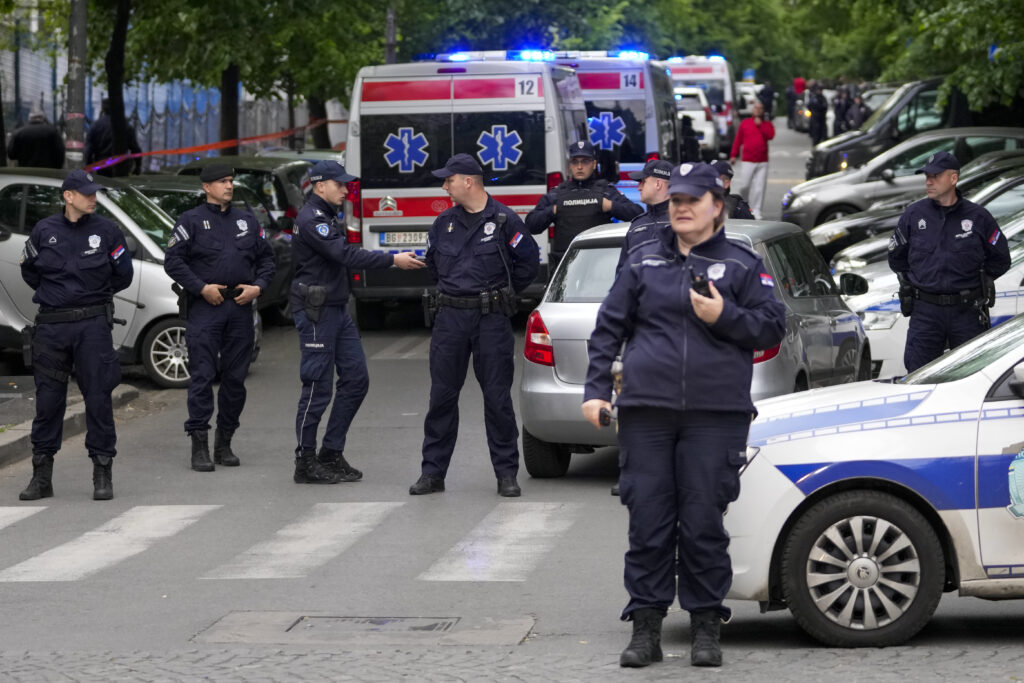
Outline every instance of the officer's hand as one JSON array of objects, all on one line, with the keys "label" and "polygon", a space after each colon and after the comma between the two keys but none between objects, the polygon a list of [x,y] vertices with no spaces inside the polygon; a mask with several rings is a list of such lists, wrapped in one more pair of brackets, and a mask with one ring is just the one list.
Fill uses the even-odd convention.
[{"label": "officer's hand", "polygon": [[596,427],[601,429],[600,418],[601,409],[606,409],[610,412],[612,409],[611,403],[602,399],[592,399],[582,403],[582,412],[585,419]]},{"label": "officer's hand", "polygon": [[731,165],[735,165],[737,162],[738,158],[737,157],[733,157],[729,159],[730,166]]},{"label": "officer's hand", "polygon": [[552,205],[552,214],[555,215],[557,214],[557,204],[553,204],[555,205]]},{"label": "officer's hand", "polygon": [[724,306],[724,301],[717,289],[713,280],[708,280],[709,288],[712,297],[705,297],[699,294],[693,289],[690,290],[690,300],[695,313],[701,320],[710,325],[716,323],[721,314]]},{"label": "officer's hand", "polygon": [[246,305],[255,299],[260,295],[261,291],[260,287],[254,285],[240,284],[239,287],[242,291],[234,300],[237,305]]},{"label": "officer's hand", "polygon": [[424,262],[417,259],[416,255],[412,252],[405,252],[394,255],[394,265],[404,270],[420,269],[426,266]]},{"label": "officer's hand", "polygon": [[225,285],[217,284],[206,284],[201,291],[201,294],[208,304],[216,306],[223,302],[223,298],[219,290],[226,287]]},{"label": "officer's hand", "polygon": [[602,211],[606,213],[611,212],[612,208],[612,203],[610,199],[606,198],[602,198]]}]

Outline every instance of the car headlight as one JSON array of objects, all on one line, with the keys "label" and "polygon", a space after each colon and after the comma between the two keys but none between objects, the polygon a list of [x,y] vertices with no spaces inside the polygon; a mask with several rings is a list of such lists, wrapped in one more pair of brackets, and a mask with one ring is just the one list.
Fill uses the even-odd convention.
[{"label": "car headlight", "polygon": [[865,330],[884,330],[891,329],[902,315],[899,311],[873,310],[859,312]]},{"label": "car headlight", "polygon": [[808,193],[794,197],[792,201],[790,208],[795,210],[803,207],[815,199],[817,193]]},{"label": "car headlight", "polygon": [[867,261],[863,259],[855,258],[841,260],[835,263],[834,270],[836,272],[848,272],[862,268],[867,265]]},{"label": "car headlight", "polygon": [[823,230],[816,228],[809,233],[812,243],[817,247],[823,246],[844,237],[848,236],[848,231],[842,228],[838,228]]}]

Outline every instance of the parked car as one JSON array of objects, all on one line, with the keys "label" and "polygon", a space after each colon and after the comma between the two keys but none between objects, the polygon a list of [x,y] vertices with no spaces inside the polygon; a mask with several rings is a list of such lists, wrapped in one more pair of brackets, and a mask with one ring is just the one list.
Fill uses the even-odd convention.
[{"label": "parked car", "polygon": [[897,89],[896,87],[880,87],[867,90],[861,94],[864,103],[872,113],[883,106]]},{"label": "parked car", "polygon": [[[291,247],[291,234],[283,231],[268,207],[268,199],[242,182],[235,182],[233,203],[236,207],[251,212],[264,231],[274,253],[275,261],[275,276],[266,290],[257,300],[257,305],[262,312],[271,313],[277,323],[291,324],[289,305],[289,293],[294,272]],[[148,174],[127,177],[123,180],[144,194],[173,218],[205,201],[205,194],[193,176]]]},{"label": "parked car", "polygon": [[875,201],[903,194],[910,190],[923,190],[923,179],[915,173],[932,154],[941,151],[952,152],[963,165],[987,152],[1024,149],[1024,128],[987,127],[943,129],[924,133],[901,143],[856,168],[846,168],[841,171],[798,184],[785,194],[782,204],[782,219],[809,229],[822,223],[866,209]]},{"label": "parked car", "polygon": [[825,645],[835,647],[884,647],[906,642],[926,625],[945,591],[990,600],[1024,598],[1024,336],[1024,316],[1019,315],[896,382],[863,382],[761,401],[749,435],[748,462],[741,474],[741,492],[724,519],[730,538],[729,552],[734,572],[729,598],[761,602],[763,610],[788,608],[803,631]]},{"label": "parked car", "polygon": [[700,143],[702,155],[705,160],[712,160],[717,158],[719,146],[717,125],[711,112],[710,105],[704,90],[698,87],[682,87],[675,87],[676,106],[678,118],[682,121],[683,116],[689,116]]},{"label": "parked car", "polygon": [[[171,388],[187,386],[189,380],[184,322],[178,316],[177,300],[171,289],[172,279],[163,271],[164,251],[174,225],[169,216],[138,191],[119,180],[96,176],[96,181],[107,189],[98,193],[97,213],[117,223],[125,236],[126,244],[133,257],[134,275],[131,285],[114,296],[115,316],[125,320],[127,324],[113,326],[113,340],[123,364],[142,363],[151,379],[160,386]],[[21,347],[21,330],[34,319],[38,306],[32,302],[33,290],[23,281],[20,271],[20,259],[23,246],[33,226],[44,217],[62,212],[63,204],[60,188],[66,171],[18,168],[0,170],[0,347]],[[256,334],[252,359],[258,356],[262,330],[258,311],[253,306],[253,323]]]},{"label": "parked car", "polygon": [[332,160],[344,165],[345,161],[345,150],[313,148],[305,148],[301,151],[285,147],[267,147],[261,149],[256,152],[256,156],[293,160],[308,161],[314,164],[319,161],[324,160]]},{"label": "parked car", "polygon": [[752,115],[752,110],[754,102],[756,102],[758,93],[763,86],[759,84],[742,81],[736,84],[740,102],[738,109],[740,117],[748,117]]},{"label": "parked car", "polygon": [[[614,430],[597,430],[584,420],[580,411],[588,362],[587,345],[600,306],[613,281],[627,225],[619,223],[595,227],[577,236],[559,265],[539,307],[528,317],[520,392],[524,464],[533,477],[553,477],[565,475],[572,453],[592,452],[595,447],[616,444]],[[783,222],[735,221],[725,225],[729,236],[746,244],[761,254],[776,284],[776,294],[787,308],[787,334],[781,345],[753,353],[752,396],[756,399],[870,377],[871,351],[859,319],[845,304],[825,263],[800,228]],[[843,287],[847,292],[859,291],[867,285],[861,278],[848,278]]]}]

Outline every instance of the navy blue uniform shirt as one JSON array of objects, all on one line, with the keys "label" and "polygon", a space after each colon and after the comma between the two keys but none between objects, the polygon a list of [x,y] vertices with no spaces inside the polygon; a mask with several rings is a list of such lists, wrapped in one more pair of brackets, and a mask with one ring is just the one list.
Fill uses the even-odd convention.
[{"label": "navy blue uniform shirt", "polygon": [[180,214],[165,253],[165,271],[189,293],[198,296],[205,285],[215,283],[230,287],[246,284],[259,286],[264,292],[273,278],[275,267],[272,249],[254,215],[231,205],[224,211],[216,204],[207,203]]},{"label": "navy blue uniform shirt", "polygon": [[132,281],[133,269],[131,256],[126,247],[123,235],[117,225],[102,216],[86,214],[73,224],[63,213],[43,218],[34,226],[23,250],[21,262],[22,276],[26,283],[35,290],[33,301],[43,306],[56,308],[85,306],[112,302],[113,294],[128,287]]},{"label": "navy blue uniform shirt", "polygon": [[649,206],[647,211],[634,218],[625,236],[616,271],[616,275],[620,272],[629,252],[642,243],[661,237],[664,230],[671,231],[668,212],[670,200],[666,200],[660,203]]},{"label": "navy blue uniform shirt", "polygon": [[[755,251],[727,237],[722,229],[692,249],[687,257],[680,254],[671,230],[633,250],[599,310],[596,326],[589,343],[589,361],[584,398],[610,400],[612,392],[611,365],[625,339],[622,391],[616,405],[691,410],[755,412],[750,395],[754,349],[767,349],[779,344],[785,333],[785,307],[775,296],[773,281]],[[719,319],[711,326],[697,317],[690,302],[691,283],[696,274],[712,280],[725,301]]]},{"label": "navy blue uniform shirt", "polygon": [[957,190],[957,202],[949,207],[943,207],[933,199],[925,198],[911,204],[904,212],[890,241],[888,258],[890,267],[894,272],[907,274],[912,285],[930,294],[952,294],[960,291],[976,289],[981,286],[980,273],[982,269],[995,280],[1009,269],[1011,260],[1007,241],[993,217],[986,209],[962,197]]},{"label": "navy blue uniform shirt", "polygon": [[[539,249],[523,222],[516,213],[488,195],[487,205],[480,213],[468,214],[463,207],[457,205],[441,213],[435,220],[428,233],[428,244],[425,260],[439,292],[453,296],[470,296],[507,286],[510,278],[514,291],[520,292],[535,280],[539,267]],[[495,219],[499,213],[505,216],[504,222]]]},{"label": "navy blue uniform shirt", "polygon": [[297,215],[291,247],[295,272],[291,292],[291,303],[294,310],[302,308],[304,298],[297,284],[323,286],[327,288],[326,305],[346,305],[349,297],[348,269],[381,269],[393,266],[394,256],[388,253],[368,250],[347,242],[345,225],[338,217],[338,208],[313,193]]}]

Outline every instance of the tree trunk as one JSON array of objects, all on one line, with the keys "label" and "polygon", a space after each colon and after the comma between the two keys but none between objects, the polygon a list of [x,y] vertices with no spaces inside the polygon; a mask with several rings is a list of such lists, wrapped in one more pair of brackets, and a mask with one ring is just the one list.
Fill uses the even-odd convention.
[{"label": "tree trunk", "polygon": [[[231,63],[222,72],[220,90],[221,96],[220,127],[220,141],[237,139],[239,135],[239,90],[240,78],[239,65]],[[221,155],[237,155],[239,147],[235,145],[221,150]]]},{"label": "tree trunk", "polygon": [[[109,89],[110,115],[112,130],[114,155],[129,153],[129,133],[125,110],[123,93],[125,49],[128,25],[131,12],[131,0],[117,0],[116,13],[110,46],[105,57],[105,67]],[[112,175],[117,176],[129,175],[136,162],[132,160],[127,160],[111,167]]]},{"label": "tree trunk", "polygon": [[[3,99],[1,94],[0,96],[0,168],[6,167],[8,163],[6,148],[6,143],[7,139],[4,117]],[[0,74],[0,93],[2,93],[2,74]]]},{"label": "tree trunk", "polygon": [[[320,97],[313,95],[308,95],[307,100],[309,115],[309,121],[313,121],[327,118],[326,104]],[[325,123],[316,127],[311,130],[313,145],[314,148],[323,149],[327,149],[331,148],[331,142],[327,123]]]}]

